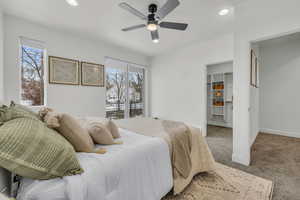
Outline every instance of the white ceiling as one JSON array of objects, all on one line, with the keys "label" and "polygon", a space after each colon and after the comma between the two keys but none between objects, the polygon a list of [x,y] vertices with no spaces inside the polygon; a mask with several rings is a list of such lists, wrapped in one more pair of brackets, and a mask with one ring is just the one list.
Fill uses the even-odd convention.
[{"label": "white ceiling", "polygon": [[[200,40],[204,40],[222,34],[232,32],[234,16],[233,11],[233,6],[238,0],[181,0],[181,4],[178,8],[165,18],[165,21],[184,22],[189,24],[188,30],[184,32],[165,29],[160,29],[160,43],[156,44],[152,43],[150,33],[145,29],[137,30],[125,33],[121,31],[121,28],[143,23],[140,19],[134,16],[118,7],[119,2],[125,1],[136,8],[146,13],[149,4],[156,1],[160,5],[164,4],[167,0],[79,0],[80,7],[72,7],[67,4],[65,0],[1,0],[0,5],[3,9],[5,13],[26,19],[41,24],[78,33],[85,36],[99,39],[135,50],[149,56],[155,55],[178,48],[184,45]],[[228,8],[232,9],[230,14],[222,17],[218,15],[218,11],[224,8]]]}]

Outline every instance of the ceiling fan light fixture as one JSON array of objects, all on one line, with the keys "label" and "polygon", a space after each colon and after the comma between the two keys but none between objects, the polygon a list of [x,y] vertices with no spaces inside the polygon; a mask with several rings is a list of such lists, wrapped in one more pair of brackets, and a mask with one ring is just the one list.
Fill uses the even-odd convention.
[{"label": "ceiling fan light fixture", "polygon": [[154,44],[155,42],[156,44],[159,43],[159,39],[154,39],[152,40]]},{"label": "ceiling fan light fixture", "polygon": [[75,7],[80,5],[79,4],[77,0],[66,0],[66,2],[70,5]]},{"label": "ceiling fan light fixture", "polygon": [[150,31],[156,31],[158,29],[157,24],[153,23],[149,23],[147,26],[147,29]]},{"label": "ceiling fan light fixture", "polygon": [[220,10],[218,14],[221,16],[224,16],[229,14],[230,10],[228,9],[224,9]]}]

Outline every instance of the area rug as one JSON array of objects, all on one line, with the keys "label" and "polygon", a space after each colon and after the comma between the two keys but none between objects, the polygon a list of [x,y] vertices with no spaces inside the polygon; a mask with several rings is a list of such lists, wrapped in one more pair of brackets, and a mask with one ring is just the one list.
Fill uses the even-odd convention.
[{"label": "area rug", "polygon": [[168,195],[161,200],[271,200],[273,192],[273,182],[250,174],[244,172],[236,169],[231,168],[227,166],[217,163],[217,168],[216,172],[208,173],[203,173],[196,176],[192,182],[187,188],[184,192],[176,196]]}]

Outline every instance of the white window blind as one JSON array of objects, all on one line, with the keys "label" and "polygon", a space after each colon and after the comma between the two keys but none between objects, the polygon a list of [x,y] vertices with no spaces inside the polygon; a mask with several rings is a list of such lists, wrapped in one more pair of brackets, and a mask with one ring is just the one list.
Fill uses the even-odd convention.
[{"label": "white window blind", "polygon": [[45,42],[33,39],[32,39],[25,37],[21,36],[20,38],[20,42],[23,47],[23,45],[25,46],[32,47],[32,48],[43,49],[44,51],[45,47]]}]

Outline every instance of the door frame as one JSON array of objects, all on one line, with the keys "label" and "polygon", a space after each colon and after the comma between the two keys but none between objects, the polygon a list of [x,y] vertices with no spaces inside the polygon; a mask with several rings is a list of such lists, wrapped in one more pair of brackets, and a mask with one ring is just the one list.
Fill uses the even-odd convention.
[{"label": "door frame", "polygon": [[[210,65],[217,65],[219,64],[231,62],[234,63],[234,60],[230,59],[231,60],[225,60],[217,62],[205,64],[205,65],[202,71],[203,76],[202,77],[202,88],[204,92],[203,91],[202,100],[203,104],[202,105],[202,110],[204,110],[202,118],[202,133],[205,138],[207,135],[207,123],[208,123],[207,119],[208,115],[207,108],[207,80],[208,70],[207,70]],[[235,102],[233,100],[233,107],[235,106]],[[232,125],[234,125],[234,121],[233,120]]]}]

